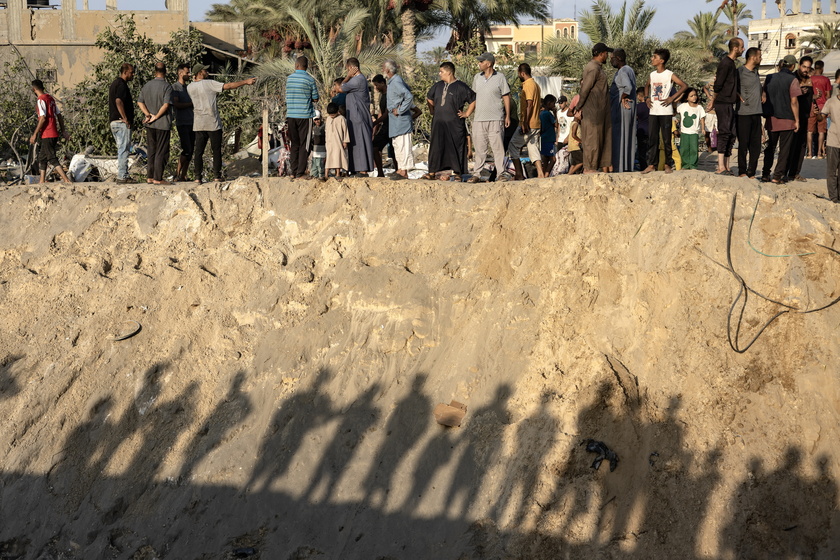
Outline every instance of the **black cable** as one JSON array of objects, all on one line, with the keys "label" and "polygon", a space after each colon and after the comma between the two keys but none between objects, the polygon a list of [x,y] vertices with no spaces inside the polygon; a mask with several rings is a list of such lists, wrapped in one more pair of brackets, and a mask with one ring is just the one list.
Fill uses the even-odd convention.
[{"label": "black cable", "polygon": [[[733,195],[728,225],[726,250],[728,269],[739,284],[739,291],[730,308],[727,319],[727,332],[729,345],[736,353],[745,353],[757,340],[768,326],[785,313],[793,313],[806,314],[824,310],[840,302],[840,296],[823,306],[808,310],[799,310],[792,306],[772,299],[763,295],[749,287],[743,278],[736,272],[732,263],[731,248],[734,219],[737,197],[737,193]],[[755,336],[741,349],[740,344],[740,331],[744,313],[750,292],[769,302],[786,308],[773,316],[760,328]],[[734,341],[732,334],[732,323],[733,313],[743,295],[743,300],[735,328]],[[817,243],[817,245],[840,255],[840,251]]]}]

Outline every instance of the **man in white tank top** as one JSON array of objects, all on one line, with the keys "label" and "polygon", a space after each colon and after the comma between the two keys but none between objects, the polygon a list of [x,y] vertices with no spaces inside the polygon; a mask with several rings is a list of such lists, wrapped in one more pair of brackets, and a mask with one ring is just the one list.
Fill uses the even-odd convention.
[{"label": "man in white tank top", "polygon": [[[663,144],[665,161],[664,169],[666,173],[672,173],[674,165],[671,143],[671,134],[674,106],[687,88],[686,84],[671,71],[664,68],[671,55],[668,49],[655,49],[650,62],[656,71],[651,72],[645,87],[645,102],[650,109],[649,122],[649,132],[648,167],[641,172],[648,173],[657,169],[659,161],[659,146],[661,138]],[[672,95],[671,92],[675,83],[680,89]]]}]

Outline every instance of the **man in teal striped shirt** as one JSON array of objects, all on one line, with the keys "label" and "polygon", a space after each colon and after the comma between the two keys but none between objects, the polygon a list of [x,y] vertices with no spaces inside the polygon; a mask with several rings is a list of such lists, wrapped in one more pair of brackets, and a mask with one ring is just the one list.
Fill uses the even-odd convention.
[{"label": "man in teal striped shirt", "polygon": [[292,178],[302,177],[305,175],[311,147],[313,124],[315,109],[314,103],[319,97],[315,80],[307,71],[308,67],[308,60],[305,56],[301,56],[296,59],[295,70],[286,80],[286,93],[287,123],[290,146],[290,165]]}]

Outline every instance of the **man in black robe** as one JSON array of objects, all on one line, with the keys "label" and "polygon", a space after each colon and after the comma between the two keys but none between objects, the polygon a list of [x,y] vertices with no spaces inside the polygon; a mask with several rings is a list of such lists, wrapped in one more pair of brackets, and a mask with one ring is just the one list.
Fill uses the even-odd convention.
[{"label": "man in black robe", "polygon": [[449,181],[452,172],[459,177],[468,172],[467,161],[467,137],[466,120],[475,110],[476,95],[469,86],[455,77],[455,66],[450,62],[445,62],[440,65],[439,73],[441,80],[432,86],[427,95],[427,103],[433,116],[428,163],[429,173],[423,177],[429,179],[436,179],[438,172],[442,172],[440,178]]}]

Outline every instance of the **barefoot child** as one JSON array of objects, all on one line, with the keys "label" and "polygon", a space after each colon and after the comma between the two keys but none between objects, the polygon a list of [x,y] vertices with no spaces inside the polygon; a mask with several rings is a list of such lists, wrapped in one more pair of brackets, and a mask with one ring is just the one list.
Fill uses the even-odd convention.
[{"label": "barefoot child", "polygon": [[680,141],[679,152],[682,162],[682,169],[697,169],[699,140],[700,135],[704,134],[704,126],[705,112],[703,108],[698,102],[698,94],[694,88],[687,88],[684,93],[686,101],[678,106],[677,110],[680,126]]},{"label": "barefoot child", "polygon": [[326,169],[326,176],[329,177],[331,171],[335,171],[334,176],[339,177],[343,176],[345,171],[349,168],[348,147],[350,139],[347,124],[345,117],[340,114],[338,105],[334,103],[330,103],[327,108],[328,117],[326,124],[326,142],[327,156],[325,165]]},{"label": "barefoot child", "polygon": [[574,116],[568,138],[568,142],[567,149],[569,153],[570,165],[568,174],[576,174],[581,172],[583,168],[583,158],[580,135],[580,112]]},{"label": "barefoot child", "polygon": [[[651,58],[651,63],[655,70],[651,72],[645,87],[645,96],[646,104],[650,108],[649,121],[649,142],[648,165],[641,173],[648,173],[655,170],[659,163],[659,149],[660,139],[665,147],[664,154],[664,169],[666,173],[672,172],[674,166],[671,144],[671,130],[673,115],[673,104],[682,97],[687,86],[682,80],[665,67],[670,57],[670,51],[666,49],[656,49]],[[680,88],[677,92],[671,95],[674,84]]]}]

